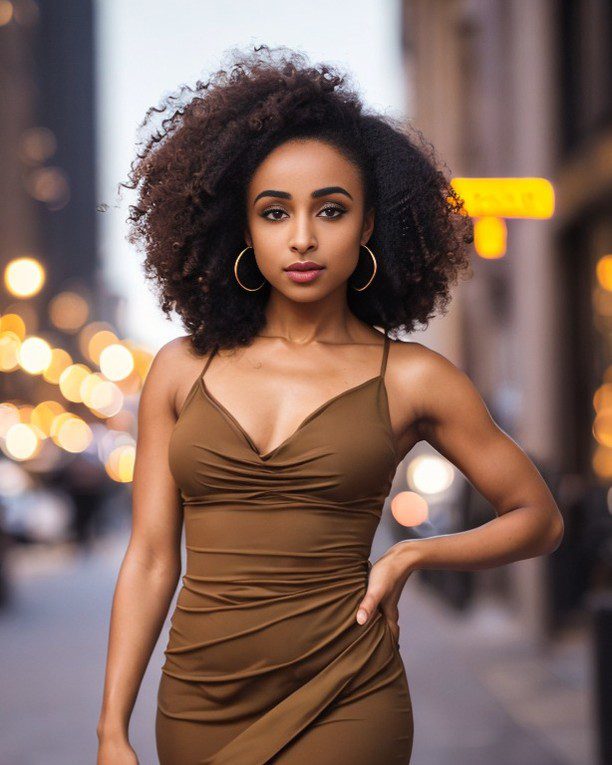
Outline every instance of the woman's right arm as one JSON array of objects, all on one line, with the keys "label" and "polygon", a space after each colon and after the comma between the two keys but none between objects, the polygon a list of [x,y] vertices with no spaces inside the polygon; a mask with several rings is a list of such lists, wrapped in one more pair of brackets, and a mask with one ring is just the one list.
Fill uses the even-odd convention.
[{"label": "woman's right arm", "polygon": [[180,576],[182,517],[180,494],[169,469],[168,454],[169,439],[176,420],[173,381],[177,368],[177,341],[171,341],[157,352],[145,381],[139,402],[136,456],[132,489],[132,529],[129,543],[119,572],[112,605],[102,706],[97,729],[99,741],[97,765],[123,765],[137,763],[136,755],[128,743],[129,721],[142,679],[163,625]]}]

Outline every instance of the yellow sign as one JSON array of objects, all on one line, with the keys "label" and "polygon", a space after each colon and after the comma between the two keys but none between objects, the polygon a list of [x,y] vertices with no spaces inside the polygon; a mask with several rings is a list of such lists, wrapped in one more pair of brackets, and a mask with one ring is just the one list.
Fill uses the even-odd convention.
[{"label": "yellow sign", "polygon": [[535,177],[526,177],[522,178],[453,178],[450,184],[463,200],[466,212],[472,217],[528,218],[543,219],[553,216],[555,202],[553,186],[547,179]]},{"label": "yellow sign", "polygon": [[504,219],[491,216],[478,218],[474,221],[474,245],[477,252],[480,256],[486,259],[495,259],[503,257],[506,253],[507,237],[507,227]]}]

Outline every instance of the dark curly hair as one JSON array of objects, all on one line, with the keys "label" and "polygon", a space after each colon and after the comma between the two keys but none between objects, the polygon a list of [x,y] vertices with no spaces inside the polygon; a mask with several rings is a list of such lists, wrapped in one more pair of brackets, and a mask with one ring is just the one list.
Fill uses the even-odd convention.
[{"label": "dark curly hair", "polygon": [[[238,252],[244,248],[247,185],[257,167],[272,150],[290,138],[313,137],[333,145],[358,167],[364,186],[365,210],[375,207],[375,226],[368,244],[377,257],[378,271],[372,285],[363,292],[348,291],[349,308],[359,319],[386,332],[413,331],[417,323],[426,326],[437,310],[445,311],[459,272],[470,265],[467,245],[473,241],[473,226],[461,200],[437,165],[433,147],[418,130],[387,116],[367,112],[357,92],[346,84],[349,77],[328,64],[309,65],[305,55],[285,48],[261,45],[246,53],[233,48],[229,66],[214,73],[207,82],[197,80],[195,88],[185,85],[165,100],[163,108],[150,107],[140,127],[144,127],[152,114],[170,110],[130,166],[129,181],[119,186],[138,190],[137,205],[130,205],[128,242],[145,246],[144,276],[154,281],[165,316],[177,311],[196,351],[203,355],[215,346],[228,348],[247,344],[264,326],[269,285],[254,293],[243,291],[234,278],[233,265]],[[249,285],[262,280],[256,265],[245,277]],[[184,93],[194,94],[186,103],[180,103]],[[371,274],[369,260],[363,280]]]}]

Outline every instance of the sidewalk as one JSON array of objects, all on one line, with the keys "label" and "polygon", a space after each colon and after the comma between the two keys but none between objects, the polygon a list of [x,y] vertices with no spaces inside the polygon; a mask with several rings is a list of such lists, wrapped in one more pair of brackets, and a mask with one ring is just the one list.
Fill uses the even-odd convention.
[{"label": "sidewalk", "polygon": [[584,636],[577,634],[551,649],[548,655],[538,655],[537,649],[529,646],[513,624],[491,604],[466,617],[454,613],[440,602],[418,576],[410,578],[400,601],[400,647],[410,685],[415,722],[414,765],[570,765],[588,765],[595,762],[592,748],[594,737],[589,714],[589,658]]}]

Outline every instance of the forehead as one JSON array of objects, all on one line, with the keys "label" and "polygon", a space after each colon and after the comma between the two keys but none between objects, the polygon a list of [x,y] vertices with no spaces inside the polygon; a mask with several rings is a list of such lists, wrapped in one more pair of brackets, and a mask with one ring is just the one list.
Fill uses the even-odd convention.
[{"label": "forehead", "polygon": [[341,185],[352,193],[359,194],[361,182],[358,168],[338,149],[325,142],[312,139],[305,140],[291,140],[275,148],[260,164],[253,175],[249,185],[249,196],[254,196],[265,187],[288,191],[295,194],[308,192],[324,186]]}]

